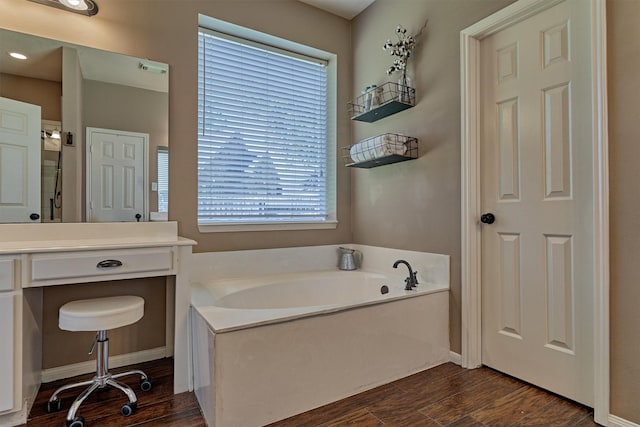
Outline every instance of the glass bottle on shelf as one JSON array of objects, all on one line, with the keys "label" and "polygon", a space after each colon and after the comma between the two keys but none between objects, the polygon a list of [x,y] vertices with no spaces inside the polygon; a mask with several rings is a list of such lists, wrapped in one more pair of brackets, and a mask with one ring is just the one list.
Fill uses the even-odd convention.
[{"label": "glass bottle on shelf", "polygon": [[370,110],[371,108],[371,99],[372,97],[371,86],[367,86],[362,92],[363,107],[363,111],[365,112]]},{"label": "glass bottle on shelf", "polygon": [[412,104],[410,86],[411,88],[411,79],[405,75],[407,74],[404,72],[398,81],[398,101],[404,103],[408,104]]},{"label": "glass bottle on shelf", "polygon": [[370,104],[370,109],[374,109],[382,103],[381,100],[381,96],[380,89],[382,89],[383,88],[378,88],[377,85],[371,85],[370,88],[370,93],[371,97]]}]

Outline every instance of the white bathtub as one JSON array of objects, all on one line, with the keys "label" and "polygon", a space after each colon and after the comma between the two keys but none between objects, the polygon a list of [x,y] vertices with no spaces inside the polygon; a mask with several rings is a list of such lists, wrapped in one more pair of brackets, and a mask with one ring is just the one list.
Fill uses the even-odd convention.
[{"label": "white bathtub", "polygon": [[285,275],[275,275],[264,279],[258,278],[245,280],[245,285],[241,286],[236,282],[234,288],[227,281],[226,288],[231,292],[218,298],[214,305],[224,308],[255,309],[276,309],[333,305],[349,305],[367,301],[373,301],[392,296],[404,296],[405,292],[398,286],[387,287],[387,294],[382,294],[381,288],[392,282],[385,276],[380,274],[357,271],[330,271],[326,272],[298,273]]},{"label": "white bathtub", "polygon": [[[385,262],[389,271],[313,271],[258,275],[213,280],[201,271],[192,275],[192,318],[195,392],[209,426],[261,426],[403,377],[445,362],[449,359],[448,325],[448,283],[435,283],[430,277],[448,277],[448,256],[435,262],[447,270],[447,274],[431,274],[428,269],[432,262],[421,262],[418,252],[410,262],[421,267],[417,291],[405,291],[403,279],[407,271],[389,269],[395,258],[409,259],[407,251],[390,251],[390,262]],[[200,265],[227,265],[230,254],[196,254]],[[377,257],[372,247],[369,254],[372,260]],[[380,292],[383,285],[389,289],[387,293]],[[248,254],[235,254],[242,258]]]}]

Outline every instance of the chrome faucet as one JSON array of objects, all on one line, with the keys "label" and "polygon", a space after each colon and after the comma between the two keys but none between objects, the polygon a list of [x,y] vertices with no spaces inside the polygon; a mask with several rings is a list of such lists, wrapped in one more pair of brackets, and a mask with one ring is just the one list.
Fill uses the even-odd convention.
[{"label": "chrome faucet", "polygon": [[405,280],[405,290],[412,290],[418,284],[417,275],[417,271],[414,272],[411,266],[407,261],[403,260],[398,260],[393,264],[393,268],[397,268],[399,264],[403,264],[406,265],[409,271],[409,275]]}]

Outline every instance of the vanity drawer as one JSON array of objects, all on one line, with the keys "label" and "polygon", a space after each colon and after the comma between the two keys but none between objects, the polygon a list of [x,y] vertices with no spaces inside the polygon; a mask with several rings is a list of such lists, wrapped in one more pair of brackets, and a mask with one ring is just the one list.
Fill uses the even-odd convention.
[{"label": "vanity drawer", "polygon": [[7,291],[15,289],[17,287],[16,284],[18,277],[16,273],[18,270],[17,266],[18,260],[14,258],[10,258],[0,257],[0,291]]},{"label": "vanity drawer", "polygon": [[149,276],[154,274],[163,275],[172,274],[173,266],[173,249],[168,247],[152,248],[117,250],[83,251],[46,254],[36,254],[31,257],[31,282],[58,281],[92,281],[107,280],[114,276],[118,278],[127,278],[122,276],[140,277],[135,273],[144,273]]}]

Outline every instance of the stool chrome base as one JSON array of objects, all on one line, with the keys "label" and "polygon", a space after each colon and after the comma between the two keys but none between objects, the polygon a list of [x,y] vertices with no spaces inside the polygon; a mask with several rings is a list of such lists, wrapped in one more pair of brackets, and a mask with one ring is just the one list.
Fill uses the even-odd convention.
[{"label": "stool chrome base", "polygon": [[65,385],[57,389],[50,398],[47,404],[47,412],[54,412],[61,409],[61,400],[57,397],[61,392],[78,387],[88,386],[74,401],[68,411],[66,419],[66,423],[68,427],[84,427],[84,417],[77,417],[76,414],[80,406],[88,396],[96,390],[110,386],[119,390],[127,396],[128,402],[121,407],[121,414],[125,416],[131,415],[135,410],[137,406],[137,398],[133,390],[128,385],[116,380],[119,378],[130,375],[140,375],[141,378],[140,383],[141,390],[148,391],[152,389],[152,383],[148,376],[141,370],[132,370],[116,374],[110,374],[108,370],[108,340],[105,330],[97,332],[96,339],[93,344],[89,353],[90,355],[95,348],[97,350],[96,365],[96,376],[91,380]]}]

